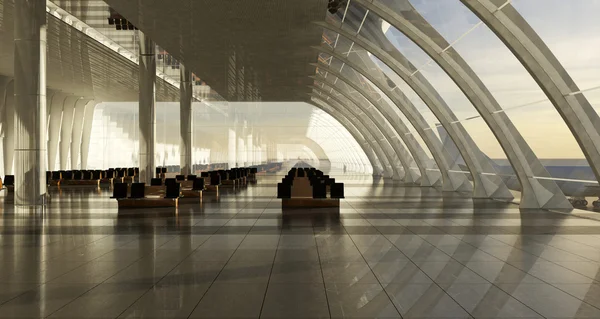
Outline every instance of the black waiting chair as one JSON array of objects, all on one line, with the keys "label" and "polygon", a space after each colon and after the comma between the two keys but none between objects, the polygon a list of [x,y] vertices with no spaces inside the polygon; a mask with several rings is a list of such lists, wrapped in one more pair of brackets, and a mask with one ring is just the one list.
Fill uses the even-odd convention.
[{"label": "black waiting chair", "polygon": [[316,182],[315,184],[314,182],[312,186],[313,190],[313,198],[315,199],[319,199],[326,198],[326,188],[325,184],[320,182]]},{"label": "black waiting chair", "polygon": [[155,171],[156,176],[160,176],[160,175],[162,171],[161,167],[157,167],[156,166]]},{"label": "black waiting chair", "polygon": [[167,173],[167,167],[162,167],[161,170],[162,173]]},{"label": "black waiting chair", "polygon": [[175,179],[177,180],[175,181],[184,181],[185,179],[185,175],[176,175]]},{"label": "black waiting chair", "polygon": [[150,185],[153,186],[162,186],[162,179],[158,178],[152,178],[151,181]]},{"label": "black waiting chair", "polygon": [[81,180],[83,176],[83,175],[82,171],[73,171],[73,179],[76,180]]},{"label": "black waiting chair", "polygon": [[61,180],[61,173],[58,171],[53,171],[52,174],[52,178],[50,179],[55,180]]},{"label": "black waiting chair", "polygon": [[205,188],[205,183],[204,178],[197,178],[193,180],[193,184],[192,189],[194,191],[203,191]]},{"label": "black waiting chair", "polygon": [[169,198],[173,199],[181,197],[180,196],[180,184],[175,182],[176,183],[173,183],[167,184],[165,198]]},{"label": "black waiting chair", "polygon": [[211,175],[210,185],[216,186],[221,185],[221,175],[217,174],[219,173],[215,173]]},{"label": "black waiting chair", "polygon": [[90,179],[97,180],[101,179],[101,171],[93,171],[92,174],[92,178]]},{"label": "black waiting chair", "polygon": [[278,183],[277,190],[277,198],[287,199],[291,198],[291,184],[283,183]]},{"label": "black waiting chair", "polygon": [[177,184],[177,182],[175,178],[166,178],[165,180],[165,184],[168,188],[168,186],[173,184]]},{"label": "black waiting chair", "polygon": [[14,186],[14,175],[6,175],[4,181],[4,186]]},{"label": "black waiting chair", "polygon": [[86,171],[88,170],[84,171],[83,172],[83,176],[82,176],[84,180],[91,180],[93,175],[93,172],[91,171]]},{"label": "black waiting chair", "polygon": [[298,170],[297,172],[297,176],[300,177],[305,177],[305,171],[303,170]]},{"label": "black waiting chair", "polygon": [[71,171],[61,171],[61,172],[63,179],[68,180],[72,180],[73,178],[73,172]]},{"label": "black waiting chair", "polygon": [[210,173],[208,172],[201,172],[201,177],[210,177]]},{"label": "black waiting chair", "polygon": [[131,177],[135,176],[135,169],[133,168],[128,168],[127,170],[127,174],[130,178]]},{"label": "black waiting chair", "polygon": [[192,181],[196,179],[198,177],[195,175],[187,175],[187,179],[188,181]]},{"label": "black waiting chair", "polygon": [[132,183],[131,186],[131,193],[130,198],[135,199],[144,198],[145,196],[145,183]]},{"label": "black waiting chair", "polygon": [[110,198],[117,199],[122,199],[127,197],[128,185],[124,183],[118,183],[113,185],[113,196]]},{"label": "black waiting chair", "polygon": [[51,171],[47,171],[46,174],[46,182],[49,183],[49,182],[52,178],[52,173]]},{"label": "black waiting chair", "polygon": [[330,187],[330,197],[333,198],[345,198],[344,195],[344,183],[332,183]]}]

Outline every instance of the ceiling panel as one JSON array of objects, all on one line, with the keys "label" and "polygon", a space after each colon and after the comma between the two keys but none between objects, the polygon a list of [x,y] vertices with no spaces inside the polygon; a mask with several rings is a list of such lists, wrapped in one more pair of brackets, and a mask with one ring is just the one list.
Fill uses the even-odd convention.
[{"label": "ceiling panel", "polygon": [[170,53],[209,83],[211,87],[228,100],[233,101],[253,100],[258,96],[264,101],[305,101],[311,81],[308,77],[316,72],[308,64],[317,60],[317,55],[310,47],[319,44],[322,31],[311,22],[325,20],[327,0],[169,0],[106,0],[107,3],[153,39]]}]

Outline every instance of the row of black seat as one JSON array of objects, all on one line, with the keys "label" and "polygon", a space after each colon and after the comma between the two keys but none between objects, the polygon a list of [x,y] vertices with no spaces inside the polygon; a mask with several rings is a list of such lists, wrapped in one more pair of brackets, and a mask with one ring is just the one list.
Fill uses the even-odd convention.
[{"label": "row of black seat", "polygon": [[330,198],[335,199],[344,198],[344,183],[336,183],[334,178],[332,178],[328,175],[326,175],[321,171],[314,168],[301,168],[293,167],[278,185],[277,198],[291,198],[291,193],[293,181],[297,177],[307,177],[309,180],[312,187],[312,192],[313,198],[318,199],[327,198],[327,187],[329,187]]},{"label": "row of black seat", "polygon": [[221,170],[213,171],[201,172],[201,176],[206,178],[210,178],[210,185],[220,185],[224,181],[234,181],[242,178],[246,178],[249,176],[257,173],[257,168],[249,168],[244,167],[240,168],[234,168],[227,170]]},{"label": "row of black seat", "polygon": [[46,172],[46,177],[48,181],[71,180],[97,180],[101,179],[110,178],[133,177],[139,175],[139,168],[110,168],[106,170],[71,170],[49,171]]}]

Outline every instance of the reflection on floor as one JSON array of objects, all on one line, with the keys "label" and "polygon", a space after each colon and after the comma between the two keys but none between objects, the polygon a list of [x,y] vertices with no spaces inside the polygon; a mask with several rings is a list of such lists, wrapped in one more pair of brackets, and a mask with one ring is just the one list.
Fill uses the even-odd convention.
[{"label": "reflection on floor", "polygon": [[4,206],[0,220],[0,317],[5,318],[227,318],[337,318],[341,317],[384,318],[600,318],[600,221],[541,211],[520,212],[515,205],[490,201],[475,203],[466,196],[441,194],[438,190],[400,185],[375,185],[363,177],[346,180],[346,196],[339,217],[299,214],[282,217],[280,201],[275,198],[277,177],[260,177],[258,185],[222,194],[219,199],[206,197],[203,205],[183,205],[177,212],[167,209],[118,214],[108,192],[65,191],[53,194],[48,213],[36,216],[15,214],[10,204]]}]

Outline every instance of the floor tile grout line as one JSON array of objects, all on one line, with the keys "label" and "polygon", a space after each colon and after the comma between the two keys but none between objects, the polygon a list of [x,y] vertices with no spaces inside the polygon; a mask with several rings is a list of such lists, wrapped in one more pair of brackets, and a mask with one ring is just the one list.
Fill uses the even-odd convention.
[{"label": "floor tile grout line", "polygon": [[[423,220],[423,222],[429,225],[434,228],[438,229],[445,234],[455,238],[464,243],[496,259],[524,272],[533,277],[570,295],[576,298],[581,300],[581,299],[562,289],[549,282],[546,281],[536,276],[530,274],[526,271],[519,267],[509,261],[505,261],[494,255],[484,250],[479,249],[479,247],[471,243],[464,241],[460,238],[455,235],[446,232],[442,229]],[[570,269],[564,266],[553,261],[519,248],[507,242],[502,240],[486,234],[486,235],[493,239],[498,241],[510,247],[515,250],[521,251],[545,262],[547,262],[569,271],[576,273],[591,280],[593,282],[590,284],[600,284],[600,281],[599,281],[584,274],[582,274],[575,270]],[[434,245],[426,239],[422,235],[414,234],[422,238],[429,243]],[[464,266],[470,269],[465,263]],[[453,259],[452,256],[444,252]],[[463,263],[457,260],[458,263]],[[453,223],[455,222],[449,221]],[[550,246],[554,248],[556,247]]]},{"label": "floor tile grout line", "polygon": [[[58,279],[58,278],[68,274],[92,262],[94,260],[90,260],[75,268],[67,272],[42,283],[35,283],[35,288],[30,289],[20,294],[1,303],[0,302],[0,307],[17,298],[18,298],[32,290],[38,288],[42,286],[50,283],[54,280]],[[96,285],[83,293],[74,299],[73,301],[89,291],[98,286]],[[132,241],[127,242],[120,246],[119,247],[129,244],[129,243],[134,241],[135,239],[130,240]],[[123,269],[127,268],[132,264],[130,264]],[[100,256],[96,258],[95,259],[102,257]]]},{"label": "floor tile grout line", "polygon": [[[208,292],[227,265],[233,257],[233,256],[237,251],[252,229],[256,224],[260,218],[257,218],[253,225],[248,231],[244,237],[240,242],[233,253],[232,254],[225,263],[221,269],[214,278],[210,285],[207,288],[191,311],[189,315],[185,318],[189,319],[195,311]],[[262,211],[260,216],[263,216],[262,215],[266,209],[266,206]],[[248,202],[245,207],[250,203],[254,201],[252,200]],[[243,207],[240,211],[244,209]],[[239,215],[239,210],[238,213]]]},{"label": "floor tile grout line", "polygon": [[[47,316],[44,318],[47,318],[53,315],[64,308],[71,304],[80,298],[84,295],[101,285],[105,283],[112,278],[130,267],[135,263],[144,258],[146,256],[142,256],[132,262],[127,266],[122,269],[116,273],[107,278],[101,282],[95,285],[67,303],[57,309],[53,312],[51,313]],[[174,238],[172,238],[161,245],[160,244],[159,248],[168,243],[176,238],[176,236],[171,236]],[[129,243],[134,241],[135,239],[131,241],[121,246],[127,245]],[[102,256],[98,257],[99,258]]]},{"label": "floor tile grout line", "polygon": [[319,250],[319,246],[317,241],[316,238],[316,234],[314,231],[314,224],[313,226],[313,230],[315,241],[317,254],[319,261],[319,267],[321,275],[323,282],[323,287],[327,304],[329,314],[329,318],[332,318],[331,310],[331,306],[329,302],[329,298],[327,292],[327,287],[326,285],[322,262]]},{"label": "floor tile grout line", "polygon": [[[279,245],[281,241],[281,237],[283,229],[281,229],[279,235],[278,242],[276,247],[275,252],[271,266],[271,268],[267,282],[266,288],[264,293],[262,303],[259,312],[259,318],[261,318],[264,306],[269,288],[270,280],[273,272],[274,266],[278,251]],[[274,200],[272,198],[269,204]],[[260,217],[256,220],[259,221]]]},{"label": "floor tile grout line", "polygon": [[[497,238],[492,235],[488,235],[492,238],[509,246],[514,248],[514,249],[522,251],[533,256],[535,256],[543,260],[556,265],[560,267],[571,271],[577,273],[594,281],[595,283],[600,284],[600,281],[590,277],[575,270],[570,269],[554,261],[535,254],[528,251],[520,248],[500,239]],[[536,243],[572,254],[576,256],[588,260],[585,262],[591,262],[596,264],[600,264],[599,261],[592,260],[578,254],[572,253],[566,250],[550,245],[544,243],[537,240],[533,239]],[[461,239],[451,234],[448,234],[454,237],[459,239]],[[469,244],[477,248],[479,248],[470,243]],[[511,234],[514,235],[519,235],[517,234]]]},{"label": "floor tile grout line", "polygon": [[[581,299],[567,291],[566,291],[559,287],[536,276],[531,274],[523,269],[516,266],[509,261],[505,261],[485,251],[478,249],[478,247],[471,244],[471,243],[463,241],[459,238],[451,234],[446,233],[446,234],[456,238],[468,245],[469,245],[498,260],[499,261],[509,265],[523,272],[528,275],[533,277],[548,285],[569,295],[576,299],[581,301],[596,309],[600,310],[600,308],[591,304],[586,301]],[[512,293],[492,282],[482,277],[483,279],[487,281],[493,286],[508,294],[514,299],[525,306],[541,316],[538,312],[533,309],[525,304],[520,300],[513,296]],[[453,260],[468,269],[473,271],[467,264],[454,258],[449,254],[443,251],[432,244],[423,237],[417,234],[414,234],[422,239],[432,245],[443,253],[447,255]],[[531,255],[543,260],[554,264],[554,263],[543,258],[539,256],[531,254]],[[512,246],[505,242],[503,242],[515,249],[524,251],[516,247]],[[443,230],[433,225],[430,225],[434,228],[438,229]],[[588,279],[590,277],[584,276]],[[570,269],[563,267],[568,270]],[[423,222],[430,224],[424,221]],[[559,266],[561,265],[555,264]],[[572,271],[576,273],[578,272]]]},{"label": "floor tile grout line", "polygon": [[[468,311],[449,294],[448,294],[446,290],[441,287],[439,283],[438,283],[430,276],[425,272],[422,269],[418,264],[403,252],[393,243],[375,226],[366,218],[364,219],[379,232],[379,234],[385,238],[395,247],[416,267],[426,276],[431,280],[433,284],[437,286],[447,296],[462,309],[472,318],[476,318]],[[388,292],[387,291],[384,286],[384,291]],[[414,235],[419,236],[419,235],[413,233]],[[378,208],[377,210],[381,212]],[[350,239],[354,242],[352,238]],[[358,252],[362,255],[360,251]],[[401,226],[405,228],[407,227]]]},{"label": "floor tile grout line", "polygon": [[[188,258],[192,255],[207,241],[214,235],[222,228],[225,227],[225,223],[216,229],[214,233],[207,238],[199,245],[168,272],[162,277],[157,281],[151,285],[151,287],[138,298],[134,301],[115,318],[117,318],[124,314],[128,310],[137,302],[140,300],[161,281],[165,278],[175,269],[180,265]],[[226,265],[227,261],[222,267],[218,274],[215,277],[212,282],[214,282]],[[240,211],[245,208],[241,208],[235,215],[231,217],[228,221],[232,220]],[[210,287],[210,285],[207,289],[207,292]],[[232,254],[229,259],[234,255]],[[193,309],[190,314],[193,313]]]},{"label": "floor tile grout line", "polygon": [[[388,298],[390,302],[397,312],[400,317],[400,318],[404,318],[400,311],[394,302],[393,298],[390,295],[374,272],[373,269],[360,250],[356,244],[356,243],[344,225],[342,225],[342,226],[355,247],[358,251],[361,256],[361,257],[369,269],[369,270],[376,280]],[[355,207],[350,204],[349,205],[353,210],[357,211]],[[366,218],[362,217],[367,221]]]},{"label": "floor tile grout line", "polygon": [[[485,278],[476,273],[480,277],[487,282],[493,286],[506,293],[513,299],[521,304],[528,309],[544,318],[540,313],[527,305],[520,300],[516,298],[511,294],[507,292],[503,289],[499,287]],[[408,228],[398,223],[402,227],[429,244],[432,245],[443,253],[447,255],[450,259],[462,265],[471,271],[474,271],[468,267],[468,266],[459,261],[455,259],[450,255],[443,251],[439,249],[428,241],[422,236],[418,234],[413,232]],[[435,280],[425,273],[419,265],[413,262],[413,264],[436,284],[443,291],[456,303],[471,316],[474,316],[461,305],[440,286]],[[396,245],[397,244],[390,242],[393,246],[400,250],[401,253],[404,254]],[[389,240],[384,234],[380,232],[382,236]],[[405,255],[408,259],[412,261],[409,257]],[[438,228],[432,225],[430,225],[434,228]],[[428,223],[423,220],[424,223],[428,224]],[[385,211],[381,213],[386,214]],[[392,220],[397,223],[393,218]],[[495,256],[491,256],[495,258]],[[373,227],[377,228],[376,226]]]}]

